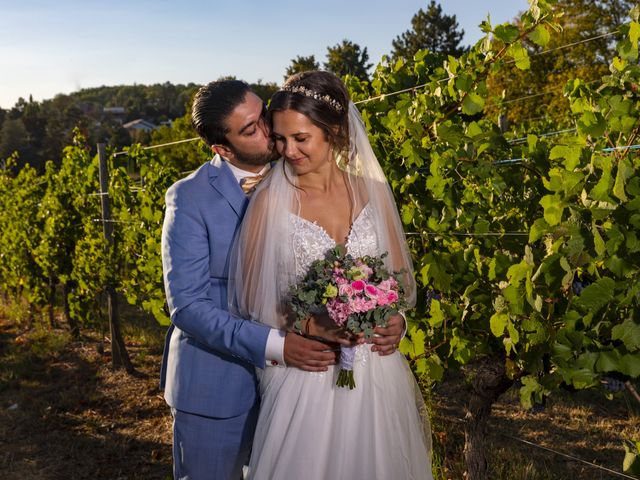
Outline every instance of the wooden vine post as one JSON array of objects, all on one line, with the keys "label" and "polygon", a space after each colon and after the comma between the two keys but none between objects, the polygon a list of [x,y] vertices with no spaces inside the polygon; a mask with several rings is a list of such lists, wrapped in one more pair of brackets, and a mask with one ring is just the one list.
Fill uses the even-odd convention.
[{"label": "wooden vine post", "polygon": [[[106,286],[106,290],[108,299],[108,310],[111,339],[112,353],[112,366],[114,369],[125,368],[127,372],[132,373],[134,369],[127,352],[120,328],[120,322],[118,312],[118,306],[115,287],[111,278]],[[107,246],[107,254],[110,256],[113,249],[113,224],[110,217],[110,208],[108,192],[109,180],[105,144],[99,142],[98,146],[100,190],[103,231]]]}]

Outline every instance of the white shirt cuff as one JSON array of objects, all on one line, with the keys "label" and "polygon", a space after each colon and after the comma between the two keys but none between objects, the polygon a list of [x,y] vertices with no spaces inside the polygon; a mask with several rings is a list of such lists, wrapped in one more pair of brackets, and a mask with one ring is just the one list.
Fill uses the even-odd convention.
[{"label": "white shirt cuff", "polygon": [[286,332],[284,331],[272,328],[269,333],[266,344],[265,354],[266,366],[285,366],[284,359],[284,347]]}]

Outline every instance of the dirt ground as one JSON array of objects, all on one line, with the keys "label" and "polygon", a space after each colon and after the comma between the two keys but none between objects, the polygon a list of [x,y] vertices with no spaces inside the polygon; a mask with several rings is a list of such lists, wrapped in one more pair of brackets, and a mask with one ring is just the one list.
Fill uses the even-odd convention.
[{"label": "dirt ground", "polygon": [[[72,341],[64,330],[19,325],[0,316],[0,478],[48,479],[171,479],[171,418],[158,386],[163,330],[152,322],[140,330],[125,330],[128,350],[139,373],[133,376],[111,369],[108,342],[104,349],[98,332],[86,330],[80,341]],[[519,405],[516,392],[509,392],[494,408],[488,439],[491,479],[520,480],[605,479],[623,478],[523,443],[529,441],[620,472],[624,455],[622,438],[640,437],[639,407],[629,396],[620,395],[611,402],[594,393],[557,395],[548,400],[545,411],[537,413],[526,411]],[[461,479],[464,468],[462,458],[463,434],[462,428],[463,408],[460,384],[452,381],[434,388],[429,399],[433,416],[436,479]]]},{"label": "dirt ground", "polygon": [[3,478],[38,479],[158,479],[171,478],[171,417],[157,385],[161,352],[128,342],[128,350],[140,374],[134,376],[111,370],[109,354],[99,354],[100,344],[96,338],[85,337],[80,341],[72,341],[62,331],[49,335],[20,331],[14,326],[0,319],[0,469]]}]

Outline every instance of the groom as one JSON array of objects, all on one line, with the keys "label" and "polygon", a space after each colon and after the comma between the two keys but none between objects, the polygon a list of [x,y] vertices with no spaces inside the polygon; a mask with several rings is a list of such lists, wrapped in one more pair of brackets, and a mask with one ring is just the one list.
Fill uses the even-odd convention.
[{"label": "groom", "polygon": [[[161,373],[161,384],[173,416],[173,441],[174,475],[176,479],[240,479],[243,464],[248,458],[259,405],[255,367],[278,366],[296,367],[308,371],[323,371],[337,362],[335,353],[327,350],[327,345],[295,334],[278,331],[260,323],[236,317],[227,311],[227,289],[230,249],[234,235],[242,219],[248,200],[241,184],[250,188],[261,173],[265,173],[274,157],[274,150],[264,116],[265,108],[261,99],[251,91],[246,83],[235,80],[222,80],[203,86],[195,96],[192,109],[192,122],[198,133],[215,153],[214,158],[187,177],[173,184],[166,193],[166,211],[162,235],[162,257],[165,288],[172,324],[167,334]],[[403,323],[395,321],[374,340],[374,348],[382,354],[392,353],[400,339]],[[314,322],[310,322],[310,333],[328,338],[336,338]]]}]

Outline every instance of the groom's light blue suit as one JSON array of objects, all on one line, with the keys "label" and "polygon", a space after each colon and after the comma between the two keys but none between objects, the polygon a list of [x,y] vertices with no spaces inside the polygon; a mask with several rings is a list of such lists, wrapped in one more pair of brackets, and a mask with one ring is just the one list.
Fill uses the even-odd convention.
[{"label": "groom's light blue suit", "polygon": [[[227,164],[217,154],[213,160],[170,187],[166,194],[166,209],[162,237],[162,255],[165,289],[172,323],[167,335],[161,373],[161,385],[165,390],[165,398],[174,413],[174,460],[179,464],[175,469],[175,477],[196,480],[203,478],[226,478],[237,471],[238,465],[233,465],[233,470],[210,470],[216,465],[229,464],[228,458],[236,449],[241,457],[250,445],[258,402],[257,384],[254,367],[265,367],[265,348],[270,329],[264,325],[235,317],[227,311],[227,288],[230,250],[234,236],[245,211],[247,199]],[[202,445],[203,450],[195,455],[192,445]],[[206,436],[211,429],[213,437]]]}]

